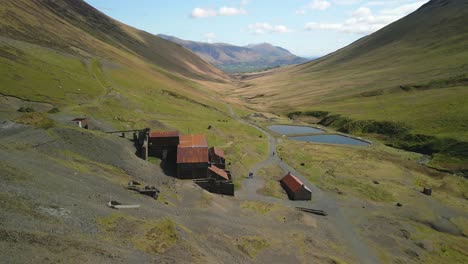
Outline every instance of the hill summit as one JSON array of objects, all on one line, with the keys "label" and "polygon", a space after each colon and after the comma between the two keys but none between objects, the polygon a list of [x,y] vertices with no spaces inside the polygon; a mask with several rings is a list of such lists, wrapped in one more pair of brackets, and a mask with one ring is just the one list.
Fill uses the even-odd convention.
[{"label": "hill summit", "polygon": [[267,69],[285,65],[298,64],[303,63],[309,60],[297,56],[285,49],[268,43],[252,44],[245,46],[239,46],[223,43],[207,43],[185,40],[172,36],[160,34],[158,36],[165,39],[179,44],[192,51],[207,61],[218,67],[218,68],[227,72],[234,73],[254,71]]}]

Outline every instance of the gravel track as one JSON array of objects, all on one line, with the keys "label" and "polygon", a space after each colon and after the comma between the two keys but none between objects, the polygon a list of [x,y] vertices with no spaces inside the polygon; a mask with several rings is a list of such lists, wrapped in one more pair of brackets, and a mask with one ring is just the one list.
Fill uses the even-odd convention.
[{"label": "gravel track", "polygon": [[[266,160],[256,164],[249,169],[255,175],[251,178],[246,178],[243,180],[242,189],[236,192],[236,196],[242,199],[281,204],[287,206],[297,206],[325,210],[328,214],[327,220],[334,225],[345,242],[347,247],[357,259],[359,263],[365,263],[374,264],[380,262],[371,249],[359,235],[357,231],[359,227],[354,225],[355,224],[347,219],[353,219],[353,214],[351,210],[346,210],[335,197],[321,190],[293,168],[273,153],[277,153],[276,146],[276,138],[263,128],[239,118],[234,112],[231,106],[226,104],[231,116],[239,122],[250,126],[260,131],[268,138],[269,146],[269,154]],[[265,196],[258,193],[257,190],[263,187],[264,180],[260,177],[255,177],[257,171],[260,169],[276,163],[285,173],[290,172],[300,179],[312,192],[313,197],[312,201],[299,201],[283,200],[272,197]]]}]

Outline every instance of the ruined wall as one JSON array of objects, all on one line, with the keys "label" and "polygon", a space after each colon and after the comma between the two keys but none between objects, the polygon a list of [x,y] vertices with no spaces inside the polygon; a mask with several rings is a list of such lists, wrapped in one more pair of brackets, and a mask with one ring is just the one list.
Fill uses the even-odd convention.
[{"label": "ruined wall", "polygon": [[197,184],[204,189],[212,193],[220,194],[225,195],[234,196],[235,191],[234,190],[234,185],[232,182],[228,181],[218,181],[210,180],[206,179],[208,180],[202,180],[196,181]]},{"label": "ruined wall", "polygon": [[187,163],[189,164],[179,163],[181,164],[177,164],[177,174],[178,178],[185,179],[198,179],[207,178],[208,176],[208,163]]}]

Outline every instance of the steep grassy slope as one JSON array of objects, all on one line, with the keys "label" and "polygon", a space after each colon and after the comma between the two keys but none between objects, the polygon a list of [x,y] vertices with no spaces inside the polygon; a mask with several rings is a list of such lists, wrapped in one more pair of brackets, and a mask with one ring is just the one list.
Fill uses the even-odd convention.
[{"label": "steep grassy slope", "polygon": [[268,43],[254,44],[246,46],[238,46],[222,43],[204,43],[180,39],[176,37],[160,34],[159,36],[163,38],[179,44],[192,51],[219,68],[227,72],[236,73],[263,70],[269,68],[293,64],[305,63],[307,59],[299,57],[280,47],[274,46]]},{"label": "steep grassy slope", "polygon": [[[404,124],[412,134],[420,134],[442,138],[451,138],[461,143],[456,160],[451,160],[449,167],[457,167],[466,163],[468,134],[468,109],[466,105],[468,98],[468,32],[466,28],[468,21],[468,1],[434,0],[422,6],[419,10],[371,35],[363,38],[348,46],[318,60],[298,66],[272,71],[267,74],[244,76],[247,84],[236,90],[238,95],[255,107],[286,113],[297,111],[328,111],[331,115],[340,113],[344,119],[359,120],[391,121]],[[335,124],[336,129],[342,129],[342,123]],[[399,147],[405,144],[392,142]],[[440,151],[432,149],[432,154]]]},{"label": "steep grassy slope", "polygon": [[51,1],[47,0],[35,1],[8,1],[2,2],[1,13],[1,35],[19,40],[23,40],[63,51],[77,53],[77,48],[91,54],[115,59],[127,56],[121,52],[129,53],[137,57],[167,70],[173,71],[190,77],[207,78],[222,78],[222,73],[200,59],[192,53],[158,37],[125,25],[106,16],[82,1],[67,0],[63,1]]},{"label": "steep grassy slope", "polygon": [[[28,100],[49,103],[60,109],[62,115],[70,117],[86,115],[117,128],[141,128],[145,127],[178,129],[185,133],[206,133],[210,144],[217,144],[224,148],[230,157],[237,160],[233,165],[233,170],[240,174],[247,170],[248,165],[262,158],[265,150],[266,142],[258,139],[258,133],[254,129],[235,122],[228,115],[226,107],[216,99],[219,95],[210,91],[207,86],[224,87],[229,81],[226,75],[188,50],[168,41],[120,23],[106,16],[82,1],[41,1],[9,0],[1,2],[0,11],[0,94]],[[3,117],[13,117],[15,108],[2,113]],[[251,154],[253,158],[243,163],[240,157]],[[205,129],[210,125],[214,128],[209,131]]]}]

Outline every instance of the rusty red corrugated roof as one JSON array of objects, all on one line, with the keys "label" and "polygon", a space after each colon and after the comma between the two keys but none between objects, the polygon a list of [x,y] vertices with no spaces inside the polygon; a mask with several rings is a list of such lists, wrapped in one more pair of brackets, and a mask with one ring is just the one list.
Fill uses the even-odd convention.
[{"label": "rusty red corrugated roof", "polygon": [[208,144],[206,139],[204,135],[203,134],[200,134],[196,135],[180,135],[179,148],[184,148],[189,147],[187,148],[194,147],[208,147]]},{"label": "rusty red corrugated roof", "polygon": [[206,147],[181,147],[179,144],[177,151],[177,163],[207,163],[208,161],[208,148]]},{"label": "rusty red corrugated roof", "polygon": [[210,148],[213,149],[213,153],[218,156],[224,158],[225,158],[225,154],[223,150],[219,148],[215,147]]},{"label": "rusty red corrugated roof", "polygon": [[150,138],[156,138],[173,137],[178,137],[179,135],[179,131],[154,131],[150,132]]},{"label": "rusty red corrugated roof", "polygon": [[303,185],[302,181],[295,176],[290,173],[286,174],[281,180],[281,182],[285,185],[293,192],[297,192]]},{"label": "rusty red corrugated roof", "polygon": [[208,169],[218,175],[227,180],[230,180],[228,175],[227,172],[213,165],[211,165]]}]

